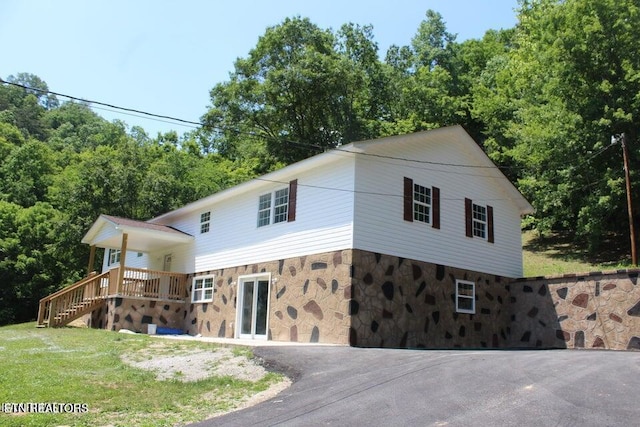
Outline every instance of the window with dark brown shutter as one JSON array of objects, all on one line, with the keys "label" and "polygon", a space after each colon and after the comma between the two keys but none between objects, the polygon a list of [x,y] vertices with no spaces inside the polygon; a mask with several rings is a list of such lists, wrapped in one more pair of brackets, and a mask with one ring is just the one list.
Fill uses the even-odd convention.
[{"label": "window with dark brown shutter", "polygon": [[404,220],[406,221],[413,222],[413,180],[404,176]]},{"label": "window with dark brown shutter", "polygon": [[492,206],[487,205],[487,230],[488,228],[487,236],[488,242],[493,243],[494,243],[494,227],[493,214],[493,210]]},{"label": "window with dark brown shutter", "polygon": [[488,205],[480,205],[473,203],[472,199],[465,198],[465,222],[466,236],[472,238],[476,237],[487,240],[490,243],[494,243],[494,228],[493,207]]},{"label": "window with dark brown shutter", "polygon": [[473,236],[473,231],[472,208],[472,200],[467,198],[465,198],[465,220],[466,236],[472,238]]},{"label": "window with dark brown shutter", "polygon": [[290,181],[289,185],[288,216],[288,222],[292,222],[295,221],[296,217],[297,192],[297,187],[298,181],[296,178],[295,180]]},{"label": "window with dark brown shutter", "polygon": [[440,229],[440,189],[437,187],[432,187],[432,227],[436,229]]}]

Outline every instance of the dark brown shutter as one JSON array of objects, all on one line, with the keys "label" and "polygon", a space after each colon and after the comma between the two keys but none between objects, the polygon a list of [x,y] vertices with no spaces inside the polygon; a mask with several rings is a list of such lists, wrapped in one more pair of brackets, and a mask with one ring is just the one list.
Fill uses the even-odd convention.
[{"label": "dark brown shutter", "polygon": [[487,221],[488,235],[487,233],[488,238],[488,242],[493,243],[494,243],[494,227],[493,214],[493,210],[492,206],[487,205]]},{"label": "dark brown shutter", "polygon": [[440,229],[440,189],[437,187],[432,187],[432,227],[436,229]]},{"label": "dark brown shutter", "polygon": [[297,192],[297,186],[298,180],[297,179],[290,181],[289,186],[288,214],[288,222],[292,222],[295,221],[296,217]]},{"label": "dark brown shutter", "polygon": [[466,236],[469,237],[473,237],[472,220],[472,200],[467,198],[465,198],[465,216],[466,232]]},{"label": "dark brown shutter", "polygon": [[413,180],[404,176],[404,220],[406,221],[413,222]]}]

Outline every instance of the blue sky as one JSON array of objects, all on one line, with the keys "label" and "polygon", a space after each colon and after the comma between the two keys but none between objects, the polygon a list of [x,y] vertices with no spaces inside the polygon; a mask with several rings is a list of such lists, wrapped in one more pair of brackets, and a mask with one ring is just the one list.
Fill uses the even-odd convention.
[{"label": "blue sky", "polygon": [[[354,0],[294,1],[290,0],[249,1],[160,0],[0,0],[0,39],[3,43],[0,59],[0,78],[23,71],[34,74],[46,81],[51,91],[197,122],[209,105],[209,90],[217,83],[227,80],[236,58],[247,56],[267,27],[279,24],[287,17],[303,16],[323,28],[337,29],[344,23],[371,24],[382,58],[390,45],[408,45],[428,9],[433,9],[442,15],[449,32],[457,34],[457,41],[482,37],[487,29],[512,28],[516,23],[517,0]],[[131,126],[140,125],[152,136],[172,129],[181,133],[191,129],[175,124],[96,109],[97,113],[109,120],[121,119]]]}]

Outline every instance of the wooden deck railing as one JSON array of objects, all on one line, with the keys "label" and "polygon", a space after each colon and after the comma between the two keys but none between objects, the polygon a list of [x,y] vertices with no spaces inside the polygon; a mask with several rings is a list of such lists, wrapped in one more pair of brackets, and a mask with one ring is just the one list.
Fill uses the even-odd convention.
[{"label": "wooden deck railing", "polygon": [[72,285],[56,292],[40,300],[39,311],[37,321],[37,326],[62,326],[86,313],[93,311],[110,296],[134,297],[175,300],[184,300],[187,295],[187,275],[185,274],[125,267],[124,275],[122,283],[118,284],[120,266],[99,275],[94,272],[87,277]]},{"label": "wooden deck railing", "polygon": [[141,297],[176,300],[184,300],[187,295],[187,289],[186,284],[187,278],[186,274],[140,269],[136,268],[126,267],[125,269],[123,282],[121,287],[118,291],[118,295],[133,297]]}]

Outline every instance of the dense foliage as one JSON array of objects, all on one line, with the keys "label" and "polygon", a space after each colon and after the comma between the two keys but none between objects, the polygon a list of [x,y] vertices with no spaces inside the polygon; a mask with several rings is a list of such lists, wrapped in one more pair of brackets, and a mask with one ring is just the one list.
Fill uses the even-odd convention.
[{"label": "dense foliage", "polygon": [[538,210],[524,224],[540,231],[563,230],[595,252],[605,236],[617,236],[620,246],[628,246],[624,178],[619,146],[609,147],[611,136],[624,132],[630,147],[634,198],[637,210],[639,184],[635,169],[639,159],[640,75],[640,6],[632,0],[520,0],[519,24],[513,29],[487,31],[482,39],[457,42],[437,12],[429,11],[406,46],[394,46],[380,53],[371,26],[346,24],[336,31],[320,28],[307,19],[294,17],[268,29],[245,58],[238,58],[228,81],[216,84],[211,91],[211,107],[203,116],[203,127],[179,137],[175,132],[150,137],[143,129],[117,121],[109,123],[80,102],[59,102],[39,77],[23,73],[7,77],[5,81],[26,86],[0,85],[0,281],[4,288],[0,296],[0,324],[29,319],[36,315],[38,298],[82,276],[88,252],[78,241],[101,212],[144,220],[257,175],[347,142],[459,124],[465,127]]}]

